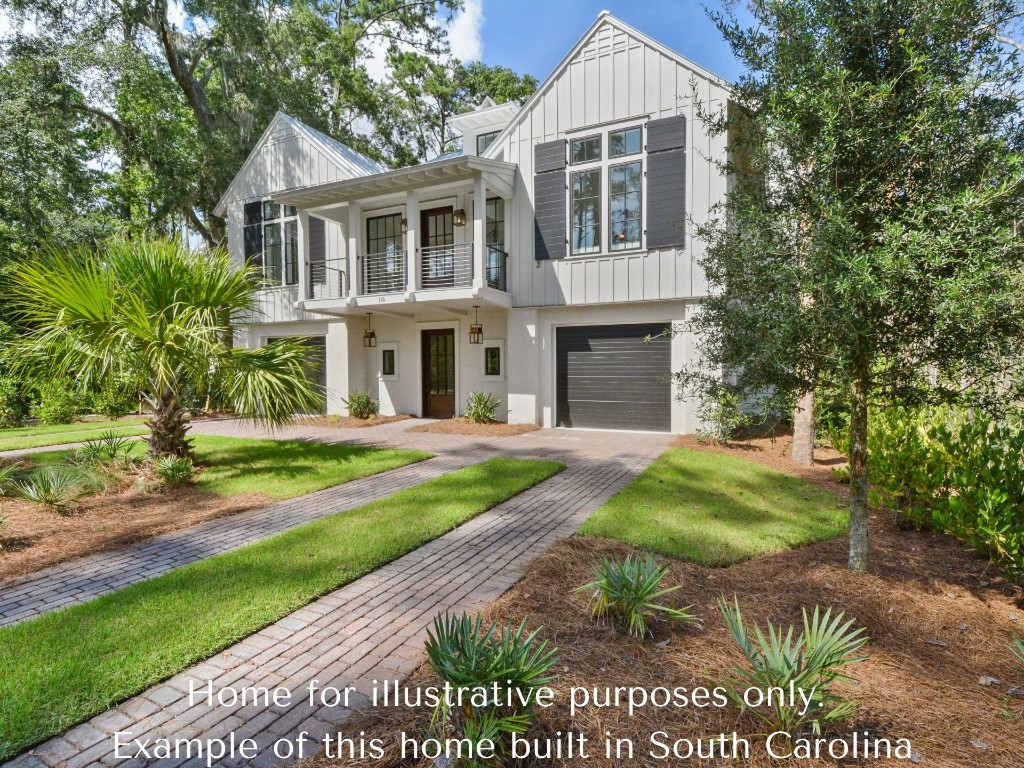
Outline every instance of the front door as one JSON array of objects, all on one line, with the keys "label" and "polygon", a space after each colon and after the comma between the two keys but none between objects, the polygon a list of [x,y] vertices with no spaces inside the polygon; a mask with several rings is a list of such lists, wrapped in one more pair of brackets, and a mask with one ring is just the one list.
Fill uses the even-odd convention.
[{"label": "front door", "polygon": [[423,404],[425,418],[442,419],[455,417],[455,329],[437,329],[421,331],[422,353]]}]

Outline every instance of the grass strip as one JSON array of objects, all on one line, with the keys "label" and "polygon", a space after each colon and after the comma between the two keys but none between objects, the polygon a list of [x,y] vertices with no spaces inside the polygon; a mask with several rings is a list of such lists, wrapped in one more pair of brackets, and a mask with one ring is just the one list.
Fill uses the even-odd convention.
[{"label": "grass strip", "polygon": [[[204,468],[196,484],[199,488],[222,495],[231,495],[261,492],[277,500],[291,498],[430,458],[432,454],[424,451],[324,443],[312,441],[267,440],[200,435],[192,438],[197,460]],[[59,464],[69,456],[69,450],[33,453],[25,458],[38,466]],[[141,453],[146,449],[141,441],[132,446],[132,452]]]},{"label": "grass strip", "polygon": [[558,462],[509,459],[492,459],[399,492],[363,507],[324,518],[252,545],[204,560],[111,594],[0,630],[0,761],[7,758],[109,708],[127,698],[215,653],[329,592],[405,554],[562,470]]},{"label": "grass strip", "polygon": [[0,433],[0,451],[18,450],[55,445],[71,444],[97,439],[101,433],[109,432],[121,436],[141,435],[147,433],[147,427],[140,425],[126,425],[115,423],[100,429],[95,429],[90,425],[64,425],[63,431],[49,432],[41,434],[29,434],[21,436],[9,436],[6,432]]},{"label": "grass strip", "polygon": [[838,505],[838,497],[810,483],[747,460],[709,452],[679,448],[667,451],[636,479],[592,515],[580,529],[583,535],[615,539],[655,552],[707,566],[722,566],[844,534],[848,525],[848,511]]},{"label": "grass strip", "polygon": [[148,416],[127,416],[116,420],[108,419],[104,420],[75,422],[68,424],[39,424],[31,426],[0,429],[0,440],[12,437],[19,437],[75,431],[100,430],[122,426],[141,425],[147,420]]}]

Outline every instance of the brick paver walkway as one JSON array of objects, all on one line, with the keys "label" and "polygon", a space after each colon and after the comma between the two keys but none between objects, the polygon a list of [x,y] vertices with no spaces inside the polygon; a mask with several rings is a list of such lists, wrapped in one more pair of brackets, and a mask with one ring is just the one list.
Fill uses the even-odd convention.
[{"label": "brick paver walkway", "polygon": [[86,601],[131,584],[152,578],[184,565],[260,540],[321,517],[352,509],[480,460],[478,452],[461,456],[449,455],[431,459],[271,505],[212,520],[117,550],[102,552],[46,568],[21,579],[5,583],[0,594],[0,626],[10,625],[57,608]]},{"label": "brick paver walkway", "polygon": [[[437,612],[476,609],[499,596],[519,579],[526,564],[555,540],[572,534],[589,514],[646,467],[669,444],[670,436],[545,431],[502,441],[458,441],[460,454],[472,446],[478,460],[486,455],[546,456],[564,461],[567,470],[367,576],[320,599],[233,646],[217,656],[11,761],[8,765],[59,768],[146,764],[146,760],[118,760],[113,753],[113,732],[130,731],[132,739],[187,738],[254,738],[260,754],[254,760],[221,760],[220,766],[283,764],[289,760],[276,757],[271,749],[278,738],[296,738],[303,730],[313,742],[338,729],[352,711],[367,702],[358,696],[347,707],[311,706],[302,694],[310,681],[342,688],[350,684],[365,693],[371,680],[402,679],[420,662],[426,629]],[[189,705],[189,681],[200,688],[209,679],[216,689],[229,685],[284,686],[298,693],[298,701],[290,706],[209,707],[204,703]],[[156,760],[167,768],[183,764],[205,765],[205,760]]]}]

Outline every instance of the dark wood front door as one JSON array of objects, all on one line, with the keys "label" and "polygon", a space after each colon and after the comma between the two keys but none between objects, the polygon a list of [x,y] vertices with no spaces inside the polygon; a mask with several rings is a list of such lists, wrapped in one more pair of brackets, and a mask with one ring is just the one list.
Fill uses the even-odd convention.
[{"label": "dark wood front door", "polygon": [[441,419],[455,417],[455,333],[453,329],[439,329],[421,331],[422,351],[423,407],[424,417]]}]

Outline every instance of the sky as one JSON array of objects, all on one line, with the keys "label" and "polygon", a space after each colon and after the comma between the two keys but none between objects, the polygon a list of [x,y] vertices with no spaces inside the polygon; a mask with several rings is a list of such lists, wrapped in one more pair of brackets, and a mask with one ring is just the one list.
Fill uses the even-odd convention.
[{"label": "sky", "polygon": [[[453,54],[464,61],[478,59],[489,65],[502,65],[534,76],[541,81],[549,74],[595,20],[602,9],[606,10],[658,41],[724,78],[734,80],[739,72],[739,67],[718,32],[709,19],[702,3],[695,0],[465,0],[464,8],[454,19],[448,31]],[[707,0],[708,7],[718,8],[717,0]]]}]

